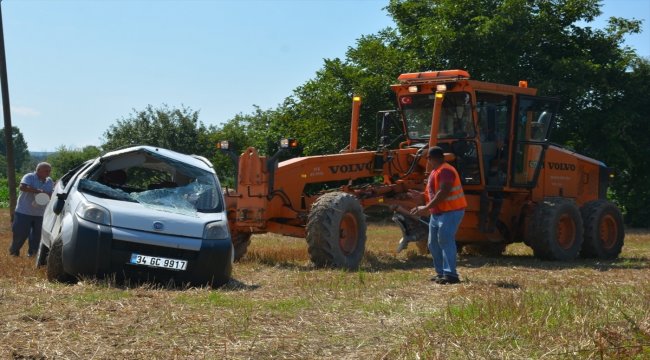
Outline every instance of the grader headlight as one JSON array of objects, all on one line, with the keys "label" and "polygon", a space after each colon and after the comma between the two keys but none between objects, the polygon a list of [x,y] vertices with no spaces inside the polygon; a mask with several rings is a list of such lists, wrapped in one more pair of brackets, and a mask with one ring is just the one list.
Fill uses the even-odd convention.
[{"label": "grader headlight", "polygon": [[231,146],[231,142],[227,140],[221,140],[223,141],[219,141],[216,145],[217,149],[225,150],[229,150]]},{"label": "grader headlight", "polygon": [[280,148],[285,149],[293,148],[297,148],[298,144],[298,142],[296,139],[290,138],[285,138],[280,140]]}]

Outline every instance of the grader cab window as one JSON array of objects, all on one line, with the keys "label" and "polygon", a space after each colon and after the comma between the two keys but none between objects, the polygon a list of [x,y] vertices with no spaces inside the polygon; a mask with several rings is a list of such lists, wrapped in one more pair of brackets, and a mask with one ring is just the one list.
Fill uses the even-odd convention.
[{"label": "grader cab window", "polygon": [[446,93],[442,105],[442,111],[440,119],[440,125],[438,134],[438,138],[473,138],[475,135],[474,125],[472,119],[471,97],[469,93]]},{"label": "grader cab window", "polygon": [[423,94],[425,95],[404,96],[400,98],[403,113],[406,121],[408,136],[410,139],[419,140],[428,140],[430,136],[433,112],[433,109],[435,94]]},{"label": "grader cab window", "polygon": [[[476,135],[472,119],[471,98],[469,93],[447,93],[444,98],[440,118],[440,124],[438,134],[438,139],[457,138],[472,138]],[[407,126],[408,136],[411,139],[428,140],[430,136],[433,114],[433,110],[435,94],[425,94],[421,95],[405,96],[400,98],[400,102]]]}]

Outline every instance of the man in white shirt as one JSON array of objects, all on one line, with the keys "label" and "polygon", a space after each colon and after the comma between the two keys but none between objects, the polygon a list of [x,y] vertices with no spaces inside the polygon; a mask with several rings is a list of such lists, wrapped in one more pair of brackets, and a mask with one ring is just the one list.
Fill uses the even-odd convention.
[{"label": "man in white shirt", "polygon": [[42,224],[46,204],[39,204],[36,200],[36,195],[42,193],[52,196],[54,184],[52,180],[49,176],[51,172],[51,165],[43,161],[37,165],[35,172],[25,174],[22,179],[19,187],[20,193],[15,211],[14,220],[12,226],[13,240],[9,250],[10,254],[14,256],[19,256],[20,251],[26,239],[29,238],[28,256],[32,256],[36,254],[40,243]]}]

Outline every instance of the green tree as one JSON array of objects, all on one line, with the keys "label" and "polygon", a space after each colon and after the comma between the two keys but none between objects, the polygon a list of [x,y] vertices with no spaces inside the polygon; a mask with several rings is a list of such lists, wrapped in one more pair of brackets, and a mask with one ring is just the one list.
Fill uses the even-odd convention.
[{"label": "green tree", "polygon": [[62,146],[58,148],[56,152],[48,156],[47,160],[52,166],[52,170],[51,177],[54,179],[58,179],[73,168],[81,164],[85,161],[99,156],[101,154],[101,150],[95,146],[87,146],[80,149],[69,148]]},{"label": "green tree", "polygon": [[[12,128],[14,163],[15,168],[17,172],[24,171],[23,166],[30,161],[30,156],[28,147],[23,135],[17,127],[13,126]],[[6,177],[7,172],[6,163],[6,151],[5,132],[3,127],[0,131],[0,153],[5,159],[4,163],[4,167],[2,167],[2,176]]]},{"label": "green tree", "polygon": [[650,139],[647,135],[650,131],[650,121],[647,115],[647,110],[650,106],[648,95],[650,91],[650,61],[640,58],[625,75],[625,80],[612,87],[610,92],[602,95],[606,98],[602,103],[602,107],[592,109],[586,117],[589,121],[582,128],[585,133],[582,137],[594,139],[589,143],[585,144],[586,151],[601,159],[606,159],[608,165],[614,167],[617,171],[617,175],[613,180],[612,188],[614,196],[623,206],[626,212],[626,222],[634,226],[649,226],[650,212],[650,189],[647,185],[650,181]]},{"label": "green tree", "polygon": [[156,108],[150,105],[140,111],[135,110],[127,117],[119,120],[104,133],[104,142],[102,147],[106,152],[122,147],[136,145],[146,145],[157,146],[184,153],[202,155],[211,158],[214,149],[210,142],[207,129],[203,123],[198,120],[199,113],[186,107],[176,108],[171,108],[166,105]]},{"label": "green tree", "polygon": [[216,127],[212,126],[208,132],[210,141],[215,147],[215,155],[211,159],[217,173],[223,185],[230,187],[234,187],[235,179],[235,165],[230,157],[221,151],[216,151],[216,144],[223,140],[227,140],[231,142],[231,147],[230,151],[234,151],[238,155],[245,149],[252,144],[248,137],[246,129],[248,125],[247,116],[240,114],[220,127]]},{"label": "green tree", "polygon": [[6,159],[4,155],[0,155],[0,178],[7,178],[7,163]]}]

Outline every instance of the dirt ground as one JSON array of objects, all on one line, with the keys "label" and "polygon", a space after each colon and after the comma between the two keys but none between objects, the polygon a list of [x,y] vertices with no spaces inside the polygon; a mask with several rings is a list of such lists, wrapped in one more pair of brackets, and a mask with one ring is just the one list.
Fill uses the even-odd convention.
[{"label": "dirt ground", "polygon": [[622,256],[615,261],[579,260],[568,262],[543,262],[532,257],[530,249],[520,244],[510,245],[502,257],[461,256],[458,264],[463,283],[449,286],[432,284],[431,257],[417,255],[413,247],[398,255],[394,250],[400,233],[390,225],[372,225],[368,230],[367,253],[359,272],[314,268],[309,262],[304,240],[268,235],[254,237],[250,250],[242,262],[235,264],[232,283],[219,289],[171,287],[159,284],[117,284],[109,279],[84,279],[72,285],[47,282],[43,269],[35,270],[32,258],[8,256],[7,250],[11,235],[7,210],[1,210],[0,219],[0,359],[403,359],[650,358],[650,232],[629,230]]}]

